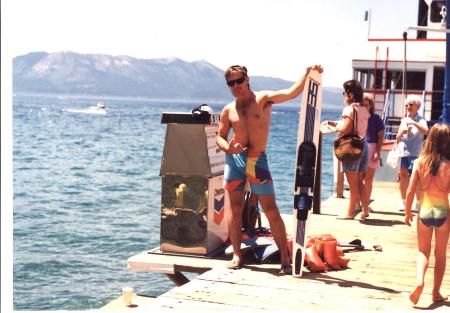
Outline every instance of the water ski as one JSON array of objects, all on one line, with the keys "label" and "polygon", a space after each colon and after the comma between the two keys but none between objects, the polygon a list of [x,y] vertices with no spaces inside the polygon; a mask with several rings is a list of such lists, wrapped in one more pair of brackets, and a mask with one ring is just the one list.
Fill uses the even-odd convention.
[{"label": "water ski", "polygon": [[302,274],[305,257],[305,241],[309,215],[313,204],[314,184],[314,180],[317,162],[317,154],[319,138],[322,89],[321,74],[317,71],[311,70],[305,82],[301,104],[297,143],[297,153],[295,169],[294,196],[293,214],[294,218],[294,236],[292,262],[293,270],[292,275],[299,278]]}]

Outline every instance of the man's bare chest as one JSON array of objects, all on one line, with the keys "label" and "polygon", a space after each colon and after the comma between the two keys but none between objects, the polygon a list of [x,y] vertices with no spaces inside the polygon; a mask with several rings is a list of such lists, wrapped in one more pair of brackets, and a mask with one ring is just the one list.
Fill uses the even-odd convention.
[{"label": "man's bare chest", "polygon": [[255,104],[250,106],[237,108],[231,112],[230,120],[233,122],[242,122],[246,123],[251,122],[257,122],[265,119],[268,112],[266,112],[261,108],[260,108]]}]

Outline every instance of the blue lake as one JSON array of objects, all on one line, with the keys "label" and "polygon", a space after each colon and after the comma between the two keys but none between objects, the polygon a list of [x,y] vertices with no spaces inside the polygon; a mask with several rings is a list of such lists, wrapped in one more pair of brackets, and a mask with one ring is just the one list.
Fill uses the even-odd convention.
[{"label": "blue lake", "polygon": [[[196,103],[155,102],[140,100],[107,100],[107,116],[67,112],[66,109],[83,109],[96,104],[94,99],[27,96],[15,96],[13,103],[13,267],[13,301],[15,310],[82,310],[99,308],[118,296],[123,286],[131,286],[140,294],[156,296],[172,288],[173,284],[164,274],[127,271],[126,258],[159,245],[161,188],[159,173],[166,126],[160,123],[161,113],[171,111],[190,111]],[[298,106],[274,106],[271,130],[267,152],[277,195],[277,203],[282,213],[290,213],[292,209],[293,174],[298,123]],[[323,141],[322,174],[322,200],[332,195],[332,142],[335,136],[325,136]],[[322,110],[322,120],[339,118],[340,109]],[[220,112],[222,105],[211,105],[215,112]]]}]

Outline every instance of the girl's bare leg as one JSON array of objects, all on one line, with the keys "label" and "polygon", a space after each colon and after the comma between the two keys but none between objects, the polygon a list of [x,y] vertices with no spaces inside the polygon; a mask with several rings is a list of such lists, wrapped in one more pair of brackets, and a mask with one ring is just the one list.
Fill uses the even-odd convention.
[{"label": "girl's bare leg", "polygon": [[364,178],[366,173],[360,172],[359,171],[358,176],[359,187],[360,197],[363,213],[363,217],[368,217],[369,215],[369,211],[368,206],[369,200],[367,196],[367,192],[366,187],[364,182]]},{"label": "girl's bare leg", "polygon": [[431,243],[433,230],[422,223],[417,216],[417,226],[418,248],[417,263],[416,284],[415,288],[409,297],[413,304],[417,304],[419,300],[424,287],[424,282],[425,274],[427,270],[431,251]]},{"label": "girl's bare leg", "polygon": [[440,301],[444,301],[449,298],[440,294],[440,290],[445,272],[446,266],[446,256],[450,230],[450,215],[445,224],[435,230],[435,248],[434,253],[435,257],[434,280],[432,295],[432,301],[435,302]]},{"label": "girl's bare leg", "polygon": [[369,167],[367,172],[364,177],[364,183],[365,183],[367,198],[369,202],[372,192],[373,180],[375,173],[375,169]]},{"label": "girl's bare leg", "polygon": [[353,218],[355,205],[360,202],[360,186],[358,172],[345,172],[346,177],[349,184],[350,197],[349,201],[349,205],[347,213],[347,217],[349,218]]}]

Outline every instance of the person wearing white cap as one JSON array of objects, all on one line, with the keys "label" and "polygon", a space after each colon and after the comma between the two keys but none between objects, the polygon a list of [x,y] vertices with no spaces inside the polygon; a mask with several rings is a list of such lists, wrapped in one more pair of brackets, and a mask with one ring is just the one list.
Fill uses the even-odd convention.
[{"label": "person wearing white cap", "polygon": [[[421,105],[421,98],[416,95],[410,95],[406,98],[405,103],[407,114],[401,121],[396,138],[398,145],[398,151],[400,159],[399,186],[402,200],[400,211],[404,211],[406,199],[406,194],[414,163],[423,147],[424,136],[428,134],[428,128],[426,120],[422,116],[417,113]],[[416,207],[419,207],[421,197],[419,191],[416,194]]]}]

